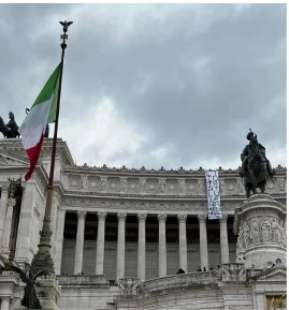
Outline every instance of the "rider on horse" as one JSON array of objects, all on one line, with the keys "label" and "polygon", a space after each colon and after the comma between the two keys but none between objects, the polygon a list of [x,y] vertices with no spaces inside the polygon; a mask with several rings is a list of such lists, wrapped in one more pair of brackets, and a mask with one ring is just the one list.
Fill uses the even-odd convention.
[{"label": "rider on horse", "polygon": [[266,180],[268,177],[272,178],[274,173],[269,160],[266,157],[265,148],[262,144],[258,143],[257,135],[250,130],[246,138],[250,141],[241,154],[242,165],[240,173],[240,176],[244,178],[245,187],[248,197],[251,189],[255,193],[257,187],[260,187],[263,193],[265,189]]},{"label": "rider on horse", "polygon": [[265,151],[266,151],[265,147],[262,144],[258,143],[257,136],[255,133],[250,130],[248,134],[247,135],[247,140],[249,140],[250,141],[248,145],[246,146],[241,154],[242,166],[240,174],[244,175],[245,171],[250,164],[255,160],[262,161],[266,161],[267,165],[268,172],[271,177],[273,176],[273,170],[271,166],[270,162],[266,157]]},{"label": "rider on horse", "polygon": [[20,136],[19,129],[19,128],[15,120],[14,114],[11,112],[9,112],[9,120],[6,126],[1,116],[0,119],[0,132],[7,138],[15,138]]}]

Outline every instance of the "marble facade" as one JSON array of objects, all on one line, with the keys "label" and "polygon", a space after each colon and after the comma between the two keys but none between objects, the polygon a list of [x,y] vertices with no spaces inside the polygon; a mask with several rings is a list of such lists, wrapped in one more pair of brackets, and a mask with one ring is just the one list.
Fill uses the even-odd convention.
[{"label": "marble facade", "polygon": [[[157,170],[119,168],[76,166],[66,143],[59,138],[56,163],[52,219],[52,253],[60,289],[58,304],[60,310],[77,309],[89,310],[102,309],[210,309],[265,309],[266,299],[272,296],[284,296],[286,289],[286,269],[284,265],[286,211],[264,214],[263,221],[258,221],[256,229],[254,219],[239,219],[242,223],[234,236],[233,225],[236,210],[240,210],[246,200],[242,182],[237,170],[219,170],[223,219],[211,221],[207,219],[207,202],[204,169],[186,170],[182,168],[175,170]],[[39,164],[31,180],[24,185],[17,239],[14,259],[19,263],[30,262],[37,249],[44,212],[49,157],[52,140],[46,139]],[[11,228],[11,213],[14,209],[9,204],[7,193],[8,179],[22,177],[28,165],[19,139],[2,139],[0,143],[0,249],[2,254],[9,252],[9,232]],[[281,244],[283,258],[272,266],[258,266],[244,263],[240,257],[251,257],[248,248],[255,247],[260,238],[268,245]],[[11,310],[19,301],[21,294],[21,281],[13,274],[0,274],[0,288],[1,310]],[[272,210],[286,205],[286,168],[277,167],[274,181],[268,184],[267,190],[273,202]],[[253,227],[247,239],[246,224]],[[186,273],[177,275],[180,268]]]}]

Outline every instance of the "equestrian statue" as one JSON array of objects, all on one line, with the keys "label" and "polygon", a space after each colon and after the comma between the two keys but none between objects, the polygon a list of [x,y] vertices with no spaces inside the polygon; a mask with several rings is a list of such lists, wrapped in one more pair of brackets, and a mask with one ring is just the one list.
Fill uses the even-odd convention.
[{"label": "equestrian statue", "polygon": [[257,188],[259,188],[263,194],[265,191],[266,183],[269,178],[273,180],[274,171],[271,166],[270,161],[266,157],[265,151],[266,151],[265,147],[257,141],[257,135],[250,129],[247,135],[247,140],[249,140],[249,144],[246,146],[241,154],[242,167],[239,173],[244,180],[244,185],[247,197],[249,197],[251,192],[256,195],[257,191]]},{"label": "equestrian statue", "polygon": [[19,128],[15,120],[14,114],[11,112],[9,112],[9,120],[7,124],[5,124],[1,116],[0,117],[0,132],[7,138],[15,138],[20,136],[19,130],[18,130]]},{"label": "equestrian statue", "polygon": [[[2,133],[5,138],[15,138],[20,137],[19,128],[15,120],[14,114],[13,112],[9,112],[9,120],[7,124],[6,125],[1,116],[0,117],[0,132]],[[49,137],[49,126],[47,123],[46,129],[44,135],[45,139]],[[27,116],[29,114],[30,110],[31,109],[27,108],[25,110]]]}]

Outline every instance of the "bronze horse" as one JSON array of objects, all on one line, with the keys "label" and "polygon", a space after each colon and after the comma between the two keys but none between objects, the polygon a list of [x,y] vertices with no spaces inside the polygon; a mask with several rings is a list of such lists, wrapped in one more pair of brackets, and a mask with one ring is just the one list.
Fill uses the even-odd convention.
[{"label": "bronze horse", "polygon": [[251,192],[256,195],[257,189],[258,187],[263,194],[265,191],[266,183],[269,178],[273,179],[274,172],[271,166],[269,161],[266,157],[265,152],[265,147],[257,142],[257,135],[250,131],[247,138],[250,142],[243,151],[241,155],[241,159],[243,163],[242,168],[240,172],[240,176],[244,178],[244,184],[247,198],[249,197]]},{"label": "bronze horse", "polygon": [[9,121],[6,125],[4,122],[1,116],[0,117],[0,132],[7,138],[15,138],[20,136],[20,134],[18,130],[19,129],[14,117],[14,114],[11,112],[9,112]]}]

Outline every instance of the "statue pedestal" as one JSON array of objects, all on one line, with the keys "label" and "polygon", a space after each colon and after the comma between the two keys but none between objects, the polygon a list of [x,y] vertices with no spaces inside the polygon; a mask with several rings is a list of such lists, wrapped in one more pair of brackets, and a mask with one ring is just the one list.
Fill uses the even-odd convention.
[{"label": "statue pedestal", "polygon": [[247,268],[253,267],[260,268],[268,267],[275,263],[278,258],[284,265],[286,261],[286,208],[280,203],[273,199],[271,195],[267,194],[255,194],[248,198],[243,204],[243,205],[235,210],[234,230],[236,235],[238,234],[236,255],[238,263],[244,263]]},{"label": "statue pedestal", "polygon": [[59,309],[57,305],[58,300],[60,293],[60,288],[58,284],[58,281],[54,278],[56,277],[40,277],[37,282],[36,288],[37,292],[37,295],[40,301],[43,310],[57,310]]}]

